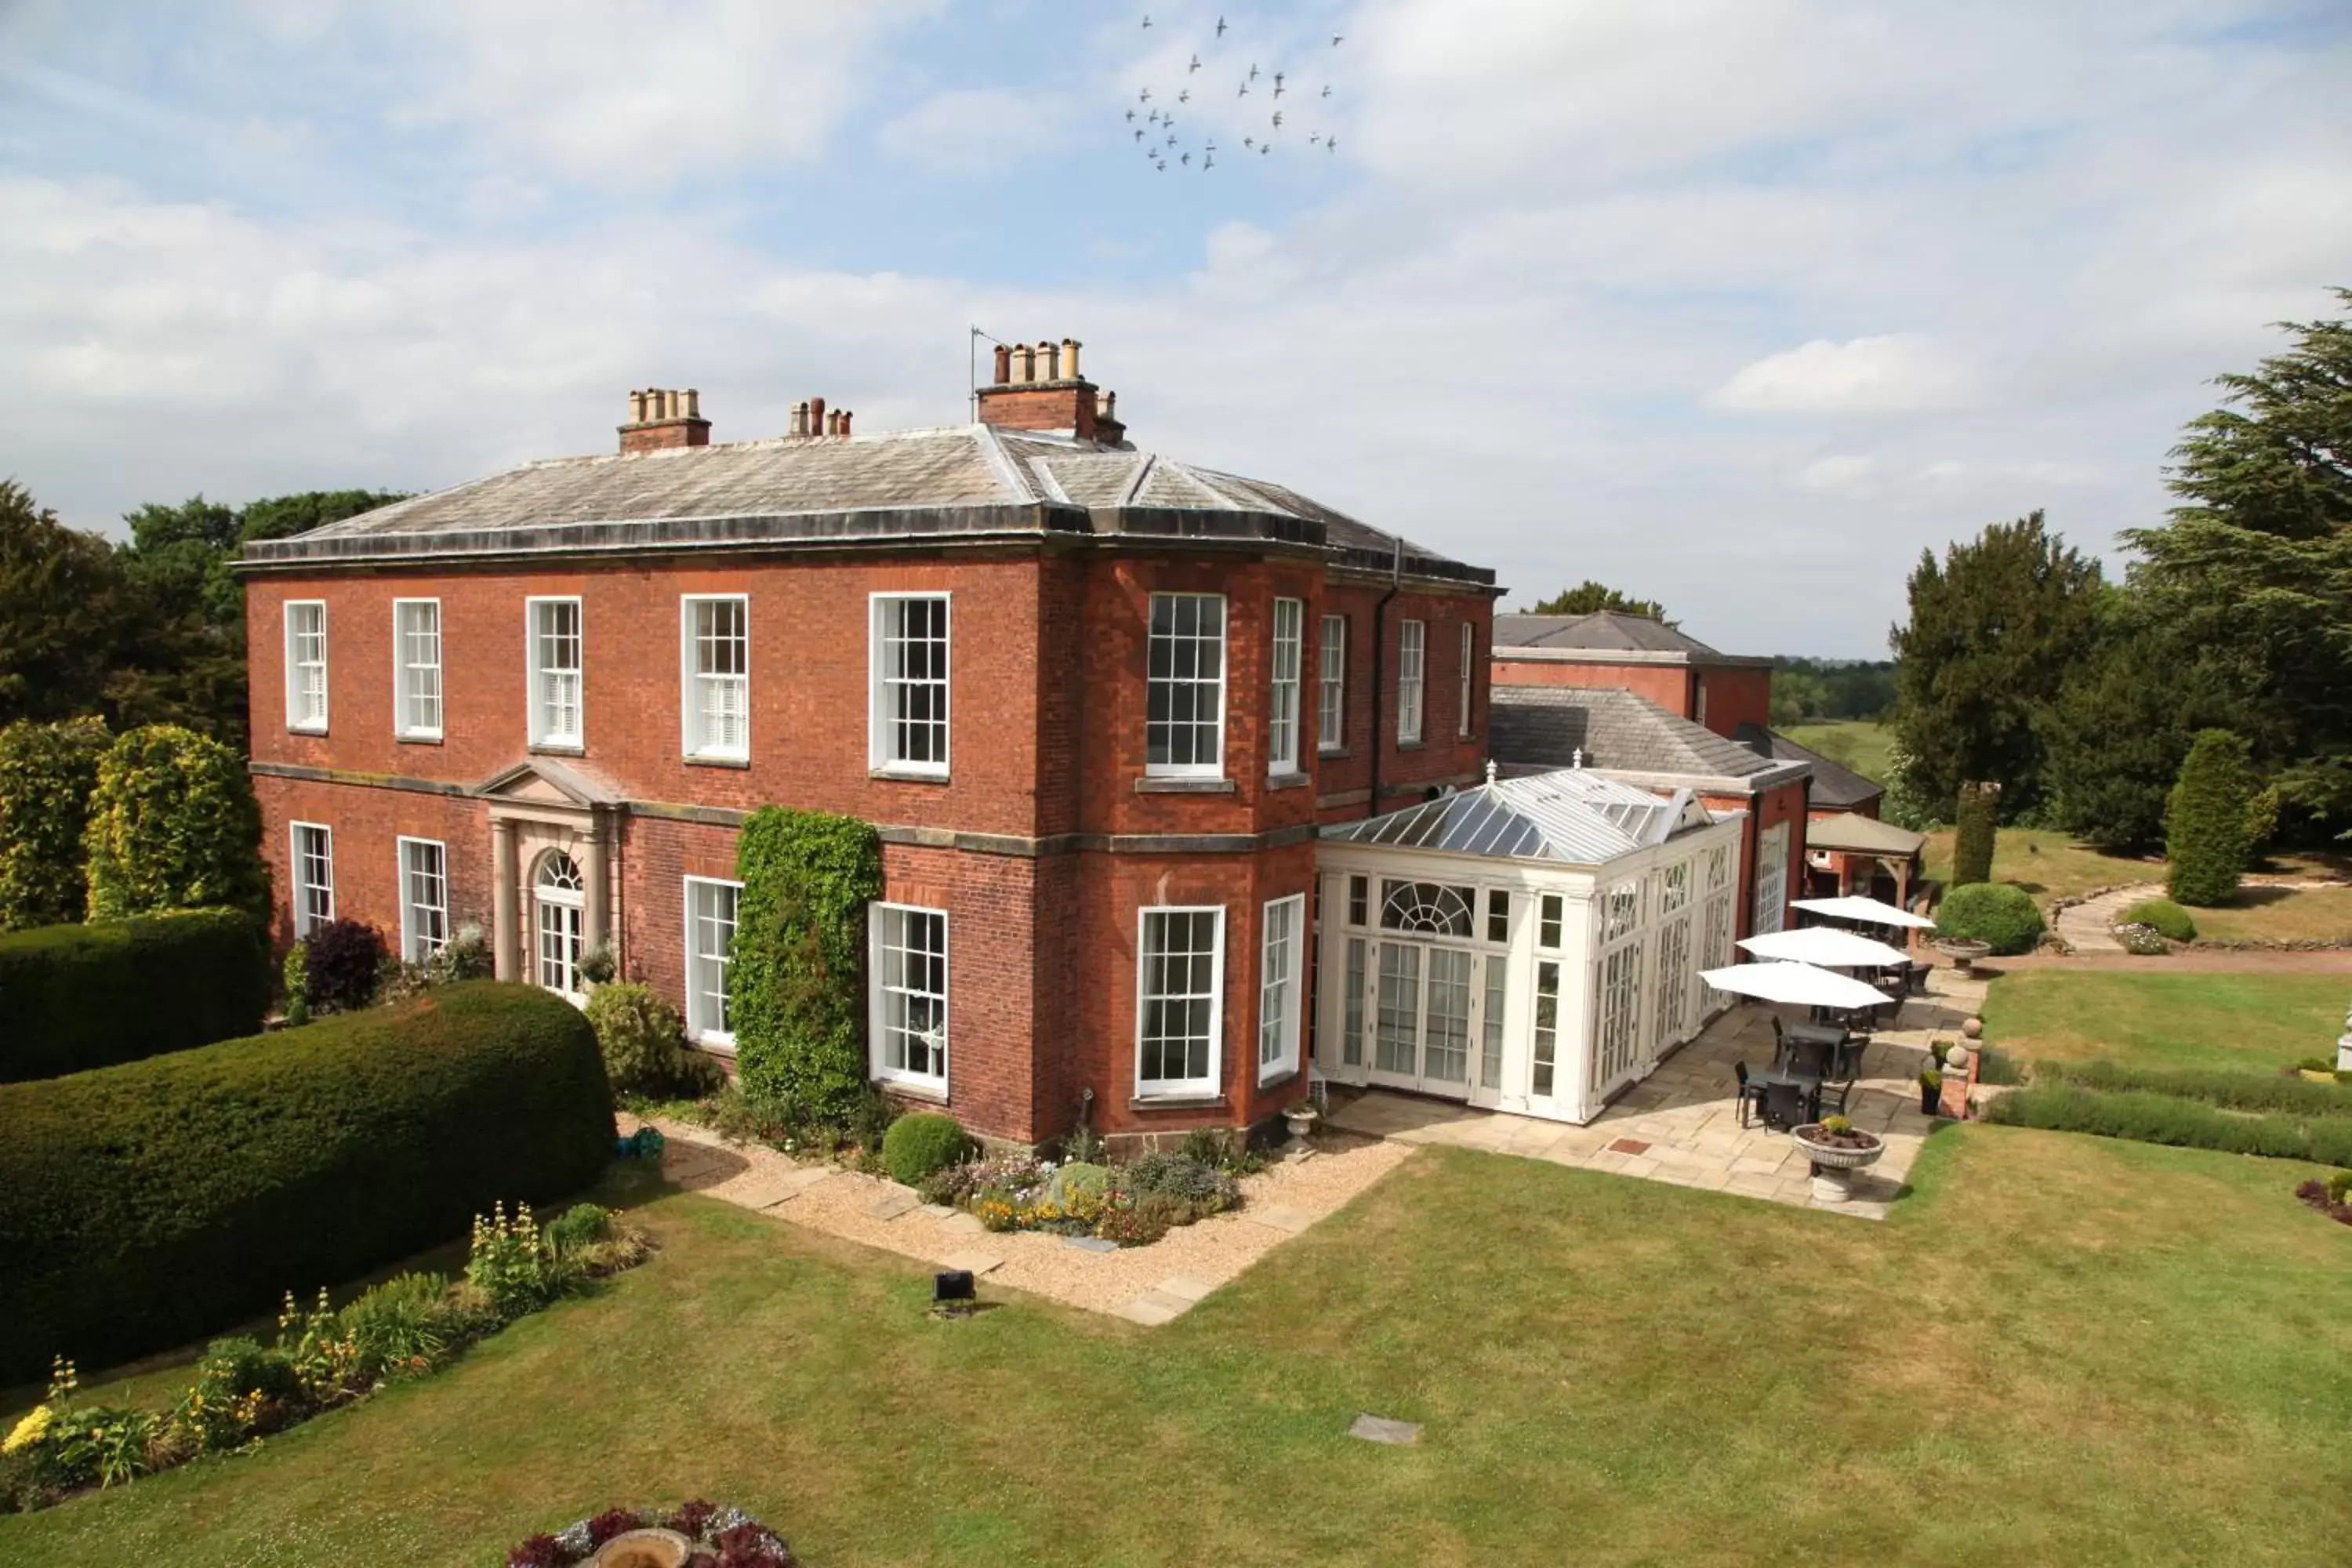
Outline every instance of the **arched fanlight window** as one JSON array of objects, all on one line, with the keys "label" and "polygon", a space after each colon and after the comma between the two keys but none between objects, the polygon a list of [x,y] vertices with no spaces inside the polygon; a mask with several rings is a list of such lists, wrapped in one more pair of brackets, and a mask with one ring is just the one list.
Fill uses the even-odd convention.
[{"label": "arched fanlight window", "polygon": [[1473,902],[1471,890],[1449,885],[1423,882],[1385,882],[1381,924],[1386,929],[1467,938],[1473,934]]},{"label": "arched fanlight window", "polygon": [[541,896],[578,896],[584,890],[584,879],[577,865],[569,855],[561,850],[551,850],[541,859],[536,886]]}]

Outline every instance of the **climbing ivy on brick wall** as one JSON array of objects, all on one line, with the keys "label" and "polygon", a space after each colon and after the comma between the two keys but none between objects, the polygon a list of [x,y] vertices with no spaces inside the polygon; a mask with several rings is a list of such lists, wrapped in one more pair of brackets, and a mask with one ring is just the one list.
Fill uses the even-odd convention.
[{"label": "climbing ivy on brick wall", "polygon": [[769,806],[751,815],[739,837],[738,875],[742,883],[730,975],[730,1016],[745,1091],[799,1120],[841,1123],[854,1116],[865,1093],[866,908],[882,889],[880,839],[875,826],[855,817]]},{"label": "climbing ivy on brick wall", "polygon": [[86,908],[85,854],[82,840],[100,758],[110,741],[103,722],[93,717],[45,724],[21,721],[0,729],[0,931],[80,921]]}]

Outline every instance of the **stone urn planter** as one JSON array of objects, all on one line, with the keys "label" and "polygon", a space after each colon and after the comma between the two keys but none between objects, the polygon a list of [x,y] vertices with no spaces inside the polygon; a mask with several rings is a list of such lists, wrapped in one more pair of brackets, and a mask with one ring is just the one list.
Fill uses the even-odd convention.
[{"label": "stone urn planter", "polygon": [[1990,942],[1973,939],[1948,938],[1935,940],[1932,945],[1952,961],[1958,976],[1967,977],[1971,976],[1973,963],[1990,953]]},{"label": "stone urn planter", "polygon": [[1288,1133],[1294,1141],[1303,1143],[1309,1138],[1318,1120],[1318,1112],[1310,1105],[1303,1103],[1284,1112]]},{"label": "stone urn planter", "polygon": [[614,1536],[583,1563],[583,1568],[685,1568],[694,1552],[695,1542],[685,1535],[667,1529],[647,1528],[627,1531]]},{"label": "stone urn planter", "polygon": [[1852,1199],[1852,1173],[1876,1163],[1885,1152],[1884,1141],[1875,1134],[1859,1130],[1834,1131],[1820,1122],[1798,1126],[1790,1134],[1800,1151],[1811,1163],[1811,1191],[1815,1201],[1840,1205]]}]

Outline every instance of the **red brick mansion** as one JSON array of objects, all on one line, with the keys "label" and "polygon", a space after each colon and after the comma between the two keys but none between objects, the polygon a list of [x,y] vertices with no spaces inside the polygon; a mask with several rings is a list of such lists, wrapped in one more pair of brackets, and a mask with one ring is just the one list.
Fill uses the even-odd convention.
[{"label": "red brick mansion", "polygon": [[286,939],[339,914],[373,922],[415,958],[471,920],[491,931],[499,973],[578,995],[583,956],[599,948],[679,1003],[698,1042],[725,1053],[738,826],[765,803],[851,814],[880,827],[887,890],[871,915],[870,1072],[888,1090],[945,1106],[978,1133],[1034,1142],[1067,1131],[1091,1090],[1091,1126],[1115,1135],[1255,1122],[1306,1093],[1318,827],[1412,805],[1483,778],[1494,577],[1281,489],[1136,449],[1067,342],[1002,353],[973,426],[874,434],[812,399],[786,435],[719,445],[694,393],[634,393],[616,454],[547,460],[246,551],[255,774]]}]

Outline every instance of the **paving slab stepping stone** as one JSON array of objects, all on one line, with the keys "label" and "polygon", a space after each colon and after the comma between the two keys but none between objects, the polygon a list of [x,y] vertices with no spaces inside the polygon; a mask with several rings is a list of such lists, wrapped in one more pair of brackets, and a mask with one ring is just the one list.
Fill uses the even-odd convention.
[{"label": "paving slab stepping stone", "polygon": [[866,1212],[873,1217],[886,1220],[892,1219],[909,1212],[919,1206],[919,1200],[910,1193],[894,1192],[886,1194],[869,1205]]},{"label": "paving slab stepping stone", "polygon": [[1067,1246],[1087,1252],[1100,1254],[1116,1252],[1119,1250],[1118,1242],[1109,1239],[1098,1237],[1072,1236],[1065,1238]]},{"label": "paving slab stepping stone", "polygon": [[919,1212],[935,1218],[943,1218],[959,1212],[950,1205],[933,1204],[925,1204],[920,1205]]},{"label": "paving slab stepping stone", "polygon": [[1349,1429],[1349,1436],[1370,1442],[1396,1446],[1411,1446],[1419,1443],[1422,1428],[1420,1424],[1375,1416],[1368,1414],[1360,1414]]},{"label": "paving slab stepping stone", "polygon": [[983,1276],[1000,1267],[1003,1261],[1001,1258],[971,1251],[953,1253],[944,1259],[942,1265],[946,1269],[969,1271],[976,1278]]},{"label": "paving slab stepping stone", "polygon": [[728,1184],[716,1194],[741,1206],[761,1210],[785,1201],[804,1191],[812,1183],[804,1178],[813,1175],[818,1180],[823,1180],[824,1173],[806,1173],[794,1171],[763,1175]]},{"label": "paving slab stepping stone", "polygon": [[1261,1208],[1245,1208],[1241,1211],[1241,1217],[1290,1235],[1300,1234],[1314,1223],[1316,1216],[1301,1209],[1287,1205],[1278,1205]]},{"label": "paving slab stepping stone", "polygon": [[971,1235],[987,1234],[986,1227],[976,1215],[959,1211],[940,1221],[939,1227],[942,1232],[958,1235]]},{"label": "paving slab stepping stone", "polygon": [[1159,1326],[1172,1321],[1191,1307],[1192,1302],[1164,1294],[1155,1289],[1148,1291],[1118,1309],[1116,1314],[1147,1326]]},{"label": "paving slab stepping stone", "polygon": [[1191,1277],[1179,1275],[1163,1279],[1153,1289],[1160,1294],[1195,1303],[1204,1299],[1216,1288],[1213,1284]]}]

